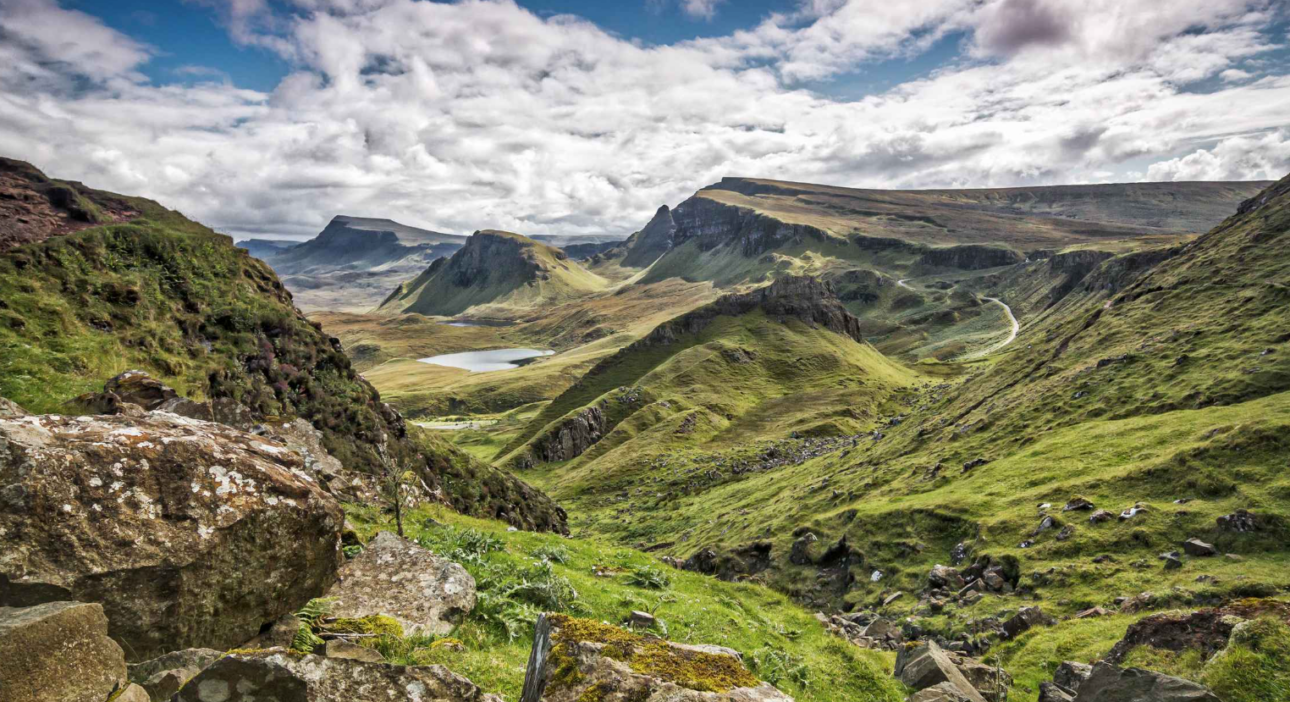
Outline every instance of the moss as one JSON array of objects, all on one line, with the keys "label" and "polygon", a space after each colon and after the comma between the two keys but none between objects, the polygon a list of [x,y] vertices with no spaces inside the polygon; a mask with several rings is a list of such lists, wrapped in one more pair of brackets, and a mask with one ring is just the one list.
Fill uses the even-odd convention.
[{"label": "moss", "polygon": [[577,702],[601,702],[607,693],[611,691],[609,687],[602,683],[598,683],[588,687],[578,698]]},{"label": "moss", "polygon": [[657,637],[637,635],[614,626],[591,620],[554,615],[551,622],[557,628],[551,657],[556,669],[552,682],[562,687],[571,687],[583,679],[569,648],[582,643],[602,644],[601,655],[626,663],[634,672],[658,678],[692,690],[712,692],[724,692],[737,687],[755,687],[760,681],[733,657],[680,649]]},{"label": "moss", "polygon": [[339,618],[325,625],[325,630],[333,633],[385,635],[399,637],[403,637],[403,628],[396,619],[383,615],[370,615],[362,618]]}]

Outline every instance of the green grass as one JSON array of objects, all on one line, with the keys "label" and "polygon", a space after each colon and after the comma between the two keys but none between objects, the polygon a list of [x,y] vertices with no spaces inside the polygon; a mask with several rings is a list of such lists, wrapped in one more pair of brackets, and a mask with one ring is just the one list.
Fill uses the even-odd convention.
[{"label": "green grass", "polygon": [[[443,664],[489,691],[517,700],[530,649],[531,621],[538,611],[551,610],[622,625],[632,610],[649,610],[664,623],[653,631],[677,642],[725,645],[741,652],[759,677],[776,679],[779,686],[798,700],[901,700],[904,690],[890,675],[893,655],[862,650],[824,631],[811,613],[766,587],[720,582],[701,575],[672,570],[647,554],[597,541],[509,531],[504,524],[466,517],[446,510],[417,509],[404,522],[407,535],[439,553],[459,560],[476,579],[482,600],[476,611],[449,636],[464,643],[463,652],[429,643],[402,660]],[[350,507],[348,517],[363,541],[392,526],[389,516],[369,507]],[[514,639],[500,622],[518,619]]]}]

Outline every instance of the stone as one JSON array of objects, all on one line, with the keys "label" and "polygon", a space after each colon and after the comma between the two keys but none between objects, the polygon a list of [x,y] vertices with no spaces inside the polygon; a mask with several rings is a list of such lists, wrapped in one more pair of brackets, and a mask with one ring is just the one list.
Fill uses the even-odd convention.
[{"label": "stone", "polygon": [[985,702],[985,698],[967,679],[946,652],[941,649],[934,641],[929,641],[915,648],[907,648],[898,651],[897,668],[896,674],[902,683],[916,690],[923,690],[945,682],[952,684],[964,697],[973,702]]},{"label": "stone", "polygon": [[384,657],[375,649],[363,646],[340,639],[327,640],[323,647],[322,655],[328,658],[336,658],[354,660],[372,663],[379,663],[384,662]]},{"label": "stone", "polygon": [[1204,686],[1187,680],[1137,668],[1122,669],[1105,662],[1099,662],[1093,666],[1092,674],[1081,686],[1074,698],[1075,702],[1220,702],[1219,698]]},{"label": "stone", "polygon": [[[791,702],[792,698],[752,675],[735,655],[729,655],[724,648],[676,644],[657,637],[635,634],[600,622],[574,619],[568,616],[543,614],[538,617],[520,702],[576,702],[580,700],[667,700],[671,702]],[[706,692],[688,687],[686,679],[670,673],[682,669],[700,672],[710,681],[721,680],[724,684]],[[648,661],[650,673],[640,672],[642,666],[632,661]],[[565,669],[576,669],[578,675],[558,674]]]},{"label": "stone", "polygon": [[230,654],[205,669],[174,696],[173,702],[356,702],[371,700],[424,700],[438,702],[494,702],[500,699],[483,693],[471,682],[439,665],[407,667],[372,663],[349,659],[297,654],[272,649],[268,651]]},{"label": "stone", "polygon": [[947,681],[921,690],[909,697],[909,702],[970,702],[971,698],[964,694],[952,683]]},{"label": "stone", "polygon": [[1106,510],[1096,510],[1089,518],[1090,523],[1096,524],[1108,521],[1114,518],[1114,514]]},{"label": "stone", "polygon": [[291,648],[296,634],[302,622],[293,614],[287,614],[275,621],[267,630],[239,646],[239,648],[246,649]]},{"label": "stone", "polygon": [[72,600],[102,603],[113,638],[123,645],[128,661],[148,660],[168,651],[196,647],[227,649],[248,640],[266,624],[320,596],[334,579],[341,560],[339,532],[343,518],[340,504],[306,475],[299,455],[274,442],[222,425],[159,412],[143,416],[33,416],[0,420],[0,482],[8,498],[0,512],[0,528],[8,547],[0,551],[0,605],[27,606],[51,601]]},{"label": "stone", "polygon": [[51,602],[29,607],[0,607],[0,702],[54,701],[61,702],[104,702],[112,692],[125,682],[127,672],[123,651],[117,643],[108,637],[108,621],[100,605],[74,602]]},{"label": "stone", "polygon": [[882,640],[891,637],[895,638],[900,636],[900,627],[894,622],[888,619],[882,618],[878,618],[866,626],[862,633],[863,636],[874,639]]},{"label": "stone", "polygon": [[1074,695],[1064,690],[1060,687],[1050,682],[1042,682],[1039,686],[1039,695],[1036,702],[1074,702]]},{"label": "stone", "polygon": [[1002,574],[1001,569],[990,568],[982,576],[982,580],[991,591],[998,592],[1002,591],[1007,583]]},{"label": "stone", "polygon": [[19,405],[7,399],[0,397],[0,419],[7,419],[27,416],[28,413]]},{"label": "stone", "polygon": [[794,541],[791,547],[789,559],[791,564],[800,565],[808,565],[813,563],[814,559],[811,551],[814,544],[818,541],[818,537],[813,533],[808,532]]},{"label": "stone", "polygon": [[1217,549],[1212,545],[1195,538],[1191,538],[1183,543],[1183,550],[1189,555],[1195,557],[1208,557],[1217,555]]},{"label": "stone", "polygon": [[957,570],[953,568],[937,564],[931,570],[928,575],[928,582],[930,587],[935,588],[945,588],[957,591],[964,586],[963,579]]},{"label": "stone", "polygon": [[1177,551],[1162,554],[1158,557],[1163,561],[1164,569],[1167,570],[1174,570],[1182,568],[1183,564],[1180,555]]},{"label": "stone", "polygon": [[962,472],[966,473],[978,467],[988,464],[989,460],[979,457],[978,458],[970,460],[964,463],[962,467]]},{"label": "stone", "polygon": [[1092,502],[1082,497],[1077,497],[1070,500],[1063,508],[1063,512],[1078,511],[1086,511],[1093,510],[1095,506]]},{"label": "stone", "polygon": [[1052,516],[1045,516],[1032,534],[1037,535],[1051,529],[1056,528],[1060,524]]},{"label": "stone", "polygon": [[1035,626],[1044,625],[1051,625],[1056,622],[1053,618],[1045,614],[1037,607],[1032,606],[1023,608],[1011,618],[1004,622],[1002,628],[1007,638],[1013,638]]},{"label": "stone", "polygon": [[656,619],[651,613],[640,611],[633,611],[629,613],[628,622],[631,626],[635,627],[648,628],[652,626],[656,623]]},{"label": "stone", "polygon": [[112,700],[112,702],[153,702],[147,691],[142,687],[133,683],[128,683],[119,695]]},{"label": "stone", "polygon": [[901,591],[897,591],[886,597],[883,601],[883,606],[889,606],[901,598],[905,594]]},{"label": "stone", "polygon": [[1217,525],[1221,530],[1233,532],[1244,533],[1259,531],[1260,525],[1258,517],[1246,510],[1238,510],[1228,515],[1222,516],[1216,519]]},{"label": "stone", "polygon": [[1110,612],[1100,607],[1093,607],[1079,612],[1074,617],[1078,619],[1095,618],[1109,615]]},{"label": "stone", "polygon": [[967,559],[971,552],[970,546],[965,542],[958,542],[951,550],[950,555],[951,565],[956,566],[960,565]]},{"label": "stone", "polygon": [[335,617],[359,617],[382,614],[398,620],[407,635],[417,633],[446,635],[463,616],[474,608],[476,597],[475,580],[462,566],[437,556],[416,544],[388,532],[380,532],[358,556],[349,560],[341,567],[338,582],[327,592],[327,597],[334,598],[330,612]]},{"label": "stone", "polygon": [[130,665],[128,676],[131,682],[141,686],[153,702],[161,702],[169,700],[180,688],[204,669],[223,656],[222,652],[211,649],[187,649],[165,654],[152,660]]},{"label": "stone", "polygon": [[1075,662],[1067,661],[1060,664],[1054,672],[1053,682],[1073,694],[1077,693],[1079,689],[1092,673],[1092,665]]}]

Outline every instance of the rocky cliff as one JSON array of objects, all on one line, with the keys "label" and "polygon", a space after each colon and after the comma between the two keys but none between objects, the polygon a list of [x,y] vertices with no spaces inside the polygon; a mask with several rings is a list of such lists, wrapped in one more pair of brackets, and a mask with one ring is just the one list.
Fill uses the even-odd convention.
[{"label": "rocky cliff", "polygon": [[296,274],[319,270],[368,270],[399,264],[423,266],[441,257],[450,255],[464,245],[465,238],[438,234],[439,241],[407,244],[392,227],[388,229],[374,229],[355,227],[348,217],[336,216],[316,238],[277,253],[268,260],[278,274]]}]

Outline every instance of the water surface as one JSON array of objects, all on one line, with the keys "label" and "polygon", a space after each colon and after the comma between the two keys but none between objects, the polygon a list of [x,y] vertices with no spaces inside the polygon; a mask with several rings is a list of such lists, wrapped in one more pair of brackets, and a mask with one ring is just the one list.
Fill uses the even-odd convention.
[{"label": "water surface", "polygon": [[540,357],[554,355],[554,351],[517,348],[482,351],[475,351],[435,356],[418,360],[424,363],[462,369],[474,372],[484,372],[506,370],[518,368],[525,361]]}]

